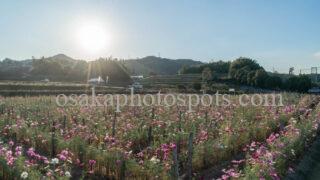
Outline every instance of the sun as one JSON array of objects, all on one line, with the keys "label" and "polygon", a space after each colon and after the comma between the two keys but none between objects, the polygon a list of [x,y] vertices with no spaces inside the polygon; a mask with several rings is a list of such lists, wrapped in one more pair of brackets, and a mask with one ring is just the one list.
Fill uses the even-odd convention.
[{"label": "sun", "polygon": [[110,42],[110,36],[108,33],[106,28],[102,25],[98,23],[92,23],[88,22],[90,23],[82,24],[77,30],[77,40],[82,49],[88,53],[92,54],[96,54],[101,53],[101,51],[105,50]]}]

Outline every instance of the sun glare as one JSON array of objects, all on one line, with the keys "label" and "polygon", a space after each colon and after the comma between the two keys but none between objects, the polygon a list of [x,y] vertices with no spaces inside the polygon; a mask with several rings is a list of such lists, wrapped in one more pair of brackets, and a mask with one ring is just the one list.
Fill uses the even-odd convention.
[{"label": "sun glare", "polygon": [[92,54],[96,54],[99,53],[107,48],[106,46],[110,43],[110,37],[106,29],[101,25],[97,23],[88,23],[86,24],[82,24],[77,31],[77,38],[78,42],[82,49],[88,53]]}]

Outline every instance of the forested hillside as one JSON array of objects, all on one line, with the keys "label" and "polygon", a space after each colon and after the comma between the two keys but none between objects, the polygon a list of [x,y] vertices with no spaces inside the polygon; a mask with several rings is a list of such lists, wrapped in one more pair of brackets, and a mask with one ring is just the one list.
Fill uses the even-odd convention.
[{"label": "forested hillside", "polygon": [[202,62],[189,59],[176,59],[176,60],[152,56],[148,56],[143,58],[137,59],[131,59],[123,61],[124,64],[130,73],[130,74],[137,75],[170,75],[177,74],[179,70],[183,67],[188,66],[192,66],[204,64]]},{"label": "forested hillside", "polygon": [[46,78],[56,81],[85,81],[88,77],[94,77],[99,76],[104,77],[109,76],[110,81],[129,81],[129,75],[170,75],[177,74],[182,67],[186,67],[204,64],[201,62],[188,59],[178,59],[176,60],[149,56],[140,59],[120,60],[109,58],[105,59],[101,58],[97,60],[93,61],[76,60],[63,54],[59,54],[52,57],[24,60],[19,61],[15,60],[7,59],[0,61],[0,80],[42,80]]},{"label": "forested hillside", "polygon": [[3,60],[0,64],[0,80],[33,80],[40,81],[38,80],[48,79],[52,81],[71,81],[86,82],[88,78],[91,78],[100,76],[106,79],[105,77],[108,76],[110,82],[131,82],[130,77],[125,68],[119,61],[111,58],[103,59],[103,58],[93,61],[76,60],[62,54],[60,54],[52,57],[28,60],[18,61],[7,59]]}]

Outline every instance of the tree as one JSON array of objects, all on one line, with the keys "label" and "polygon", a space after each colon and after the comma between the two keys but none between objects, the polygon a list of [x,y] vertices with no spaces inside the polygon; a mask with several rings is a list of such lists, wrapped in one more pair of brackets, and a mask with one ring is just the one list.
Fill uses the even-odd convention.
[{"label": "tree", "polygon": [[254,83],[255,86],[260,87],[266,87],[266,83],[265,83],[268,77],[268,74],[264,71],[266,70],[260,69],[256,71],[255,72],[255,76],[253,77]]},{"label": "tree", "polygon": [[231,62],[225,62],[220,60],[220,61],[215,62],[211,62],[207,64],[205,64],[198,66],[184,66],[180,69],[180,73],[183,74],[198,74],[202,73],[205,68],[209,68],[212,71],[217,73],[218,74],[228,74]]},{"label": "tree", "polygon": [[271,88],[281,89],[283,85],[282,79],[278,76],[269,76],[266,80],[266,85],[264,86]]},{"label": "tree", "polygon": [[180,92],[183,92],[187,89],[186,86],[182,85],[183,84],[178,84],[177,87]]},{"label": "tree", "polygon": [[[264,82],[259,82],[263,80],[259,79],[256,83],[255,80],[261,76],[265,77],[264,69],[255,61],[251,59],[247,58],[239,58],[237,59],[231,63],[229,73],[229,77],[235,80],[240,84],[252,85],[257,86],[262,86],[260,85]],[[259,70],[262,70],[258,72],[258,74],[255,72]]]},{"label": "tree", "polygon": [[232,62],[230,66],[229,72],[229,76],[232,78],[234,78],[238,71],[243,70],[241,69],[246,69],[246,71],[254,71],[259,69],[263,69],[256,61],[249,58],[240,57]]},{"label": "tree", "polygon": [[188,74],[185,72],[187,72],[189,67],[187,65],[183,65],[182,67],[178,72],[178,74]]},{"label": "tree", "polygon": [[206,82],[213,80],[212,79],[212,73],[209,67],[206,67],[202,72],[202,80]]},{"label": "tree", "polygon": [[300,75],[298,76],[293,76],[289,78],[286,82],[286,86],[287,90],[300,92],[301,93],[306,92],[311,88],[312,84],[311,79],[306,75]]},{"label": "tree", "polygon": [[200,91],[201,89],[201,84],[197,82],[196,82],[194,83],[193,84],[193,89],[197,90],[195,91]]},{"label": "tree", "polygon": [[254,71],[250,71],[247,75],[247,84],[252,86],[256,85],[254,83],[254,79],[256,72]]}]

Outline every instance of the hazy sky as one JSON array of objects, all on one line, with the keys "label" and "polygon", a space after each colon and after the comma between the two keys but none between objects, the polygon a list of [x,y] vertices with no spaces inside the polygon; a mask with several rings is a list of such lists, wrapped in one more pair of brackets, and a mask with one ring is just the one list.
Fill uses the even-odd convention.
[{"label": "hazy sky", "polygon": [[[190,58],[203,61],[216,60],[231,60],[241,56],[254,58],[268,70],[274,69],[283,72],[287,72],[289,67],[293,66],[297,69],[320,65],[320,1],[316,0],[205,0],[197,0],[110,0],[0,0],[0,59],[7,57],[15,59],[23,59],[44,56],[51,56],[59,53],[63,53],[75,58],[86,59],[93,59],[102,56],[110,56],[124,58],[132,58],[153,55],[160,53],[161,57],[176,58]],[[109,40],[101,52],[93,54],[88,52],[79,46],[79,40],[75,34],[84,26],[93,22],[100,25],[105,30]]]}]

